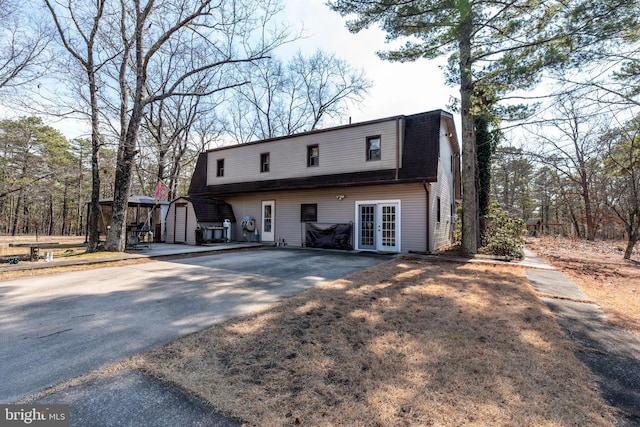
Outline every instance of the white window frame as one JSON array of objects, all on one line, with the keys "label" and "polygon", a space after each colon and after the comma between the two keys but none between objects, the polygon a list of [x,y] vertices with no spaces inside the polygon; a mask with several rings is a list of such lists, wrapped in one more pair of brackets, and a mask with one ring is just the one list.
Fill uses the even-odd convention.
[{"label": "white window frame", "polygon": [[402,233],[402,227],[401,214],[402,204],[400,199],[392,199],[390,200],[359,200],[355,202],[354,229],[354,242],[355,250],[366,251],[376,251],[369,249],[361,249],[359,246],[359,238],[360,228],[359,219],[360,205],[370,205],[391,204],[397,204],[397,210],[396,214],[397,222],[397,241],[398,253],[402,253],[402,243],[401,239]]}]

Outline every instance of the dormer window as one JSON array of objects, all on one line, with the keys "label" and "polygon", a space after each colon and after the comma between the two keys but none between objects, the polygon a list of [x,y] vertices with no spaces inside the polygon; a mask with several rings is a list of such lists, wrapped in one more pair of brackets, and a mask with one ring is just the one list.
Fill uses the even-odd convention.
[{"label": "dormer window", "polygon": [[319,166],[319,147],[316,143],[316,145],[311,145],[307,146],[307,166],[310,167],[315,167]]},{"label": "dormer window", "polygon": [[366,148],[366,161],[381,160],[381,136],[373,136],[371,137],[367,137]]},{"label": "dormer window", "polygon": [[268,153],[262,153],[260,156],[260,171],[261,173],[265,173],[270,171],[270,154]]},{"label": "dormer window", "polygon": [[216,169],[216,176],[219,177],[223,177],[224,175],[224,159],[219,159],[217,160]]}]

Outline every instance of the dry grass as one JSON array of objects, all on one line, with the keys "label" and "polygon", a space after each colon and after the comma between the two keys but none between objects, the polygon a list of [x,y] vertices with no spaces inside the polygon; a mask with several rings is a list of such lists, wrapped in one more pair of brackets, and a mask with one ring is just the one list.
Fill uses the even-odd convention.
[{"label": "dry grass", "polygon": [[586,293],[592,298],[596,300],[607,316],[607,322],[627,330],[640,337],[640,264],[636,260],[640,258],[637,247],[630,261],[622,259],[626,242],[606,241],[589,242],[584,240],[556,239],[546,237],[528,241],[526,245],[536,252],[542,257],[565,273]]},{"label": "dry grass", "polygon": [[610,409],[603,403],[586,368],[573,356],[574,346],[566,339],[544,305],[537,299],[522,270],[511,266],[439,263],[402,257],[288,299],[261,313],[234,319],[135,358],[135,365],[208,401],[216,410],[244,421],[248,425],[270,426],[307,425],[399,426],[408,425],[493,425],[516,426],[612,425]]},{"label": "dry grass", "polygon": [[[69,261],[84,260],[100,260],[110,256],[119,256],[120,252],[108,252],[102,251],[94,253],[86,253],[85,240],[85,236],[38,236],[37,243],[48,243],[55,242],[66,245],[64,248],[49,248],[40,250],[40,256],[44,258],[44,252],[53,252],[54,260],[65,260]],[[84,264],[82,265],[58,266],[49,266],[45,269],[37,269],[13,270],[0,272],[0,281],[67,272],[92,269],[97,265]],[[7,263],[9,257],[18,256],[22,262],[29,264],[29,255],[30,249],[26,247],[10,247],[9,244],[36,242],[35,236],[5,236],[0,236],[0,262]],[[145,259],[131,259],[100,263],[99,267],[107,267],[121,265],[137,264],[150,261]],[[70,247],[68,245],[78,245]]]},{"label": "dry grass", "polygon": [[0,257],[5,258],[9,256],[20,256],[25,259],[29,258],[29,247],[10,247],[9,244],[24,243],[48,243],[55,242],[67,245],[70,244],[77,244],[77,247],[57,249],[42,249],[41,252],[48,251],[54,252],[54,257],[65,257],[76,256],[85,252],[84,242],[86,237],[82,236],[39,236],[37,237],[28,235],[10,236],[4,235],[0,237]]}]

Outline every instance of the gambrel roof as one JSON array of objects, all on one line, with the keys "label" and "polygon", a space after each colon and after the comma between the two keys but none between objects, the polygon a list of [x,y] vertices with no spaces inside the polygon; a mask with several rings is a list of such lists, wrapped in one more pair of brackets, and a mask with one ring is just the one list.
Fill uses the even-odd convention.
[{"label": "gambrel roof", "polygon": [[221,223],[227,219],[232,223],[236,222],[232,207],[227,203],[221,200],[192,197],[182,197],[182,199],[188,200],[192,205],[198,222],[217,223]]},{"label": "gambrel roof", "polygon": [[[211,196],[221,197],[229,194],[275,190],[357,186],[396,182],[433,182],[437,181],[441,132],[441,119],[447,121],[451,130],[455,129],[452,115],[441,109],[407,116],[403,115],[341,126],[293,135],[218,148],[204,152],[199,155],[189,190],[189,196]],[[267,144],[289,138],[309,136],[362,126],[368,126],[390,121],[403,122],[403,126],[397,131],[404,132],[401,159],[401,167],[394,168],[309,176],[293,177],[282,179],[260,180],[212,185],[207,185],[207,169],[214,166],[207,164],[209,153],[227,150],[245,145]],[[456,156],[457,179],[459,177],[459,150],[456,133],[449,131],[448,136],[453,152]],[[459,178],[455,184],[459,187]],[[456,188],[456,195],[460,190]]]}]

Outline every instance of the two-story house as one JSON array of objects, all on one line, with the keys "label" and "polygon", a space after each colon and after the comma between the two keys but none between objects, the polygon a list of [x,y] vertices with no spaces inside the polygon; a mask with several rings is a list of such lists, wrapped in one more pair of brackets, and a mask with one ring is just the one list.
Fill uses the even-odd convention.
[{"label": "two-story house", "polygon": [[[452,242],[456,201],[461,198],[459,148],[452,114],[440,110],[405,116],[403,115],[209,150],[200,154],[189,189],[189,198],[214,198],[230,204],[237,219],[245,218],[232,225],[231,240],[256,240],[286,245],[392,252],[431,252]],[[190,228],[176,230],[175,211],[170,209],[167,218],[167,241],[176,241],[175,235],[183,235],[186,243],[195,243],[193,220]],[[180,205],[186,208],[186,197]]]}]

